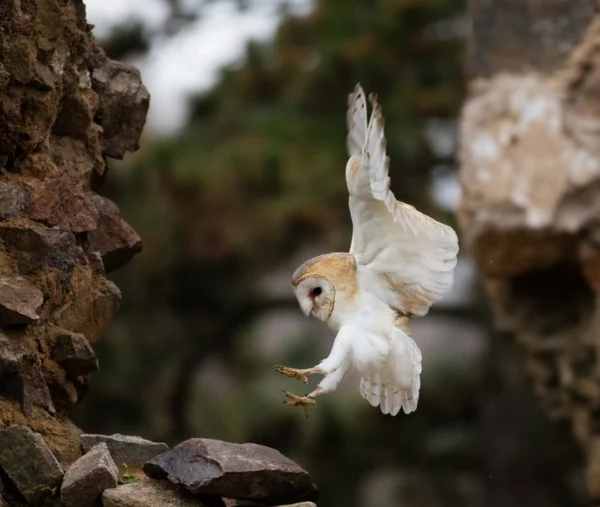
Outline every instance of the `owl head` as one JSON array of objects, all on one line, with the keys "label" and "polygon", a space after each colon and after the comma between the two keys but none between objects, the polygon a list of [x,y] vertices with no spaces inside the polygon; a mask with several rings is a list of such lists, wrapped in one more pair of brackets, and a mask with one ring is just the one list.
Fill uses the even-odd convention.
[{"label": "owl head", "polygon": [[312,316],[324,322],[328,321],[340,305],[345,306],[348,301],[354,298],[357,286],[356,281],[356,263],[353,255],[346,253],[332,253],[318,256],[307,261],[297,268],[292,277],[292,285],[300,306],[305,315]]}]

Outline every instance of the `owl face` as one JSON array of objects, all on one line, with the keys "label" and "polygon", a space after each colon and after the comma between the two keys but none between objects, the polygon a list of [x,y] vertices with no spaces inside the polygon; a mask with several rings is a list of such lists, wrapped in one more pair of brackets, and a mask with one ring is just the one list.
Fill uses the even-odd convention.
[{"label": "owl face", "polygon": [[307,276],[302,279],[294,288],[295,295],[304,314],[307,316],[311,315],[324,322],[330,317],[333,311],[335,303],[335,289],[328,279],[320,276]]},{"label": "owl face", "polygon": [[356,278],[356,263],[353,255],[346,253],[332,253],[318,256],[307,261],[297,268],[292,277],[292,284],[297,299],[302,310],[307,316],[311,315],[333,327],[337,327],[341,313],[345,314],[352,310],[358,289]]}]

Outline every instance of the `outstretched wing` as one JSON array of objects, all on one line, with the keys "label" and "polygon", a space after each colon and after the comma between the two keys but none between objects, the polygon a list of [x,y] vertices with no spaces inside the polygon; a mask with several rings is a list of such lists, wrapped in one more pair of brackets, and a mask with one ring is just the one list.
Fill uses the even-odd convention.
[{"label": "outstretched wing", "polygon": [[[345,173],[350,194],[349,204],[353,225],[353,234],[350,252],[355,256],[359,275],[379,298],[401,313],[409,315],[425,315],[430,307],[448,292],[453,282],[453,274],[459,248],[457,235],[453,229],[416,210],[413,206],[397,201],[390,188],[390,179],[388,174],[389,158],[386,153],[386,140],[384,134],[384,121],[381,108],[376,95],[369,95],[373,111],[364,136],[360,153],[352,153]],[[366,111],[364,104],[364,91],[358,86],[350,96],[349,116],[354,118],[352,125],[360,123],[361,111]],[[351,132],[353,150],[359,142],[360,129],[355,127]]]}]

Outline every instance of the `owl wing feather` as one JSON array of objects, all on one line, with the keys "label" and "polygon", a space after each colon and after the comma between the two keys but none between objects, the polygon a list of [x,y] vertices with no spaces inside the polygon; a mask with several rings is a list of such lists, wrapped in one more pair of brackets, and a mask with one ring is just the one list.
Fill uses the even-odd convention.
[{"label": "owl wing feather", "polygon": [[459,248],[457,235],[453,229],[418,211],[412,206],[397,200],[390,188],[389,157],[386,153],[386,143],[382,110],[376,95],[368,96],[373,108],[369,123],[366,127],[366,101],[362,88],[358,85],[349,97],[348,122],[349,131],[347,144],[352,163],[352,155],[356,160],[355,169],[345,171],[350,195],[349,205],[353,226],[353,232],[350,253],[354,254],[358,268],[369,282],[369,287],[378,297],[403,314],[424,316],[435,302],[441,299],[451,288]]}]

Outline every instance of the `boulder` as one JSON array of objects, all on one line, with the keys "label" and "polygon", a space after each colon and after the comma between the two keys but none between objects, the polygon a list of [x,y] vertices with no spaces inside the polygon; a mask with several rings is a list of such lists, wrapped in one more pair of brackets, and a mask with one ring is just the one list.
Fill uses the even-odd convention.
[{"label": "boulder", "polygon": [[29,503],[34,503],[45,494],[45,489],[54,487],[60,484],[64,471],[44,441],[41,435],[24,426],[14,425],[4,430],[0,430],[0,467],[11,480],[18,490]]},{"label": "boulder", "polygon": [[102,503],[103,507],[208,507],[208,505],[198,498],[194,497],[188,493],[177,489],[171,484],[161,481],[140,481],[105,490],[102,497]]},{"label": "boulder", "polygon": [[144,465],[143,470],[149,476],[156,479],[167,479],[175,484],[179,484],[194,494],[201,494],[267,503],[273,505],[307,501],[316,501],[318,497],[318,488],[307,472],[297,464],[274,449],[256,444],[238,444],[209,439],[196,438],[185,441],[170,450],[155,457]]},{"label": "boulder", "polygon": [[141,467],[146,462],[157,455],[169,449],[165,443],[158,443],[147,440],[137,436],[131,436],[116,434],[110,436],[91,434],[84,434],[80,437],[83,450],[86,452],[91,448],[102,442],[106,444],[111,455],[118,467],[125,464],[131,467]]},{"label": "boulder", "polygon": [[118,483],[118,470],[105,443],[100,443],[79,459],[66,471],[60,492],[61,498],[66,507],[92,507],[98,504],[104,490],[116,487]]}]

